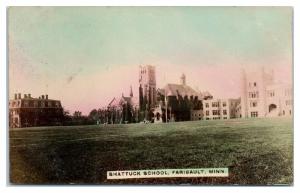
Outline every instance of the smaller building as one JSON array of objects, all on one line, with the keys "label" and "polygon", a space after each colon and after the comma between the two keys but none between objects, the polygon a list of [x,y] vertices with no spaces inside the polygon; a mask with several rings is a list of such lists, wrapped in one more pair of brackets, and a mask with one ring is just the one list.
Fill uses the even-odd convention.
[{"label": "smaller building", "polygon": [[62,125],[63,119],[63,109],[59,100],[48,99],[48,95],[43,95],[38,98],[31,97],[31,94],[24,94],[23,98],[20,93],[15,94],[14,99],[9,100],[9,127],[12,128],[40,126]]},{"label": "smaller building", "polygon": [[165,85],[162,89],[157,89],[157,100],[159,104],[160,102],[159,108],[161,108],[162,116],[162,122],[179,121],[202,120],[203,115],[202,106],[202,100],[207,99],[211,99],[212,95],[208,92],[203,92],[195,90],[187,84],[186,77],[183,73],[180,79],[180,84],[173,84],[175,83]]},{"label": "smaller building", "polygon": [[138,122],[139,109],[138,100],[137,98],[133,96],[132,88],[130,88],[130,96],[126,97],[122,94],[123,95],[119,98],[114,97],[110,102],[107,107],[106,123],[111,124],[131,123],[135,123]]},{"label": "smaller building", "polygon": [[209,99],[207,100],[203,100],[203,119],[206,120],[226,119],[229,119],[241,117],[237,114],[239,113],[237,109],[240,103],[240,99]]}]

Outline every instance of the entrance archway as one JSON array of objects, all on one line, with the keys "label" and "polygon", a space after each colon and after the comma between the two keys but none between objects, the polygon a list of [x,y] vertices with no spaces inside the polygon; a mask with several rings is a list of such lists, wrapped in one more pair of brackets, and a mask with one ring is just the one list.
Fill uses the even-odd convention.
[{"label": "entrance archway", "polygon": [[160,121],[161,117],[160,113],[156,113],[156,120],[159,121]]},{"label": "entrance archway", "polygon": [[274,104],[270,104],[269,107],[269,113],[274,110],[276,110],[277,106]]}]

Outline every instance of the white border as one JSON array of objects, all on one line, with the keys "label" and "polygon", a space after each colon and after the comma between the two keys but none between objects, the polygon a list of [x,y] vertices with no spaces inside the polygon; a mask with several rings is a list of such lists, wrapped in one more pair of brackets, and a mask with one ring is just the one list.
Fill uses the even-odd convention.
[{"label": "white border", "polygon": [[[300,51],[299,47],[300,43],[299,35],[300,15],[300,5],[299,1],[287,0],[101,0],[28,0],[2,0],[0,3],[0,25],[1,29],[0,38],[0,58],[1,62],[0,69],[0,91],[1,95],[0,106],[0,121],[1,125],[0,134],[0,180],[0,192],[21,192],[25,193],[55,192],[71,191],[75,193],[84,191],[95,192],[135,192],[139,191],[148,192],[194,192],[222,192],[227,193],[237,191],[246,192],[263,191],[280,192],[300,192],[299,177],[299,151],[299,144],[300,138],[298,130],[300,126],[299,121],[299,115],[298,111],[300,103],[298,101],[300,95],[298,82],[300,77],[299,56]],[[7,106],[7,93],[6,44],[6,7],[9,6],[197,6],[201,6],[294,6],[294,83],[294,116],[295,118],[294,133],[295,144],[294,149],[295,154],[294,161],[295,165],[294,172],[295,176],[294,181],[294,186],[290,187],[234,187],[230,186],[225,187],[215,186],[187,186],[189,187],[169,186],[50,186],[19,186],[15,187],[7,186],[7,178],[8,166],[6,165],[7,155],[7,132],[6,128]]]}]

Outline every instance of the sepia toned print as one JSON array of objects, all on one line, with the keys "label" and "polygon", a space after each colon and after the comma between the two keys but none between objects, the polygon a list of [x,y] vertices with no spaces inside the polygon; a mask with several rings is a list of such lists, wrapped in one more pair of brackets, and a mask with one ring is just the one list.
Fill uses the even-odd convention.
[{"label": "sepia toned print", "polygon": [[292,43],[293,9],[289,7],[8,7],[8,14],[9,124],[9,180],[12,185],[117,184],[139,184],[152,185],[167,184],[216,185],[293,185],[293,50]]}]

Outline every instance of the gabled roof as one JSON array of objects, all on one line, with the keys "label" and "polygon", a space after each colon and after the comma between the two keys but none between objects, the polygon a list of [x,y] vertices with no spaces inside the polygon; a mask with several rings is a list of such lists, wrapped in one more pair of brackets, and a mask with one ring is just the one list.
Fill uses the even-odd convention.
[{"label": "gabled roof", "polygon": [[115,97],[114,97],[108,105],[109,106],[117,106],[118,104],[118,102]]},{"label": "gabled roof", "polygon": [[199,96],[197,97],[202,98],[202,94],[200,93],[199,93],[190,87],[191,86],[176,84],[167,84],[164,88],[165,91],[168,96],[176,96],[178,95],[191,97],[189,96]]},{"label": "gabled roof", "polygon": [[108,105],[108,107],[117,107],[125,103],[134,105],[134,106],[138,105],[138,99],[135,97],[128,97],[122,96],[118,98],[115,97],[112,99]]},{"label": "gabled roof", "polygon": [[187,97],[194,96],[198,96],[199,99],[202,99],[208,96],[210,96],[212,95],[208,92],[207,91],[203,92],[199,92],[195,90],[189,86],[188,85],[176,84],[168,84],[162,89],[158,89],[157,91],[163,95],[167,94],[169,96],[179,96],[177,95],[185,96],[189,96]]}]

